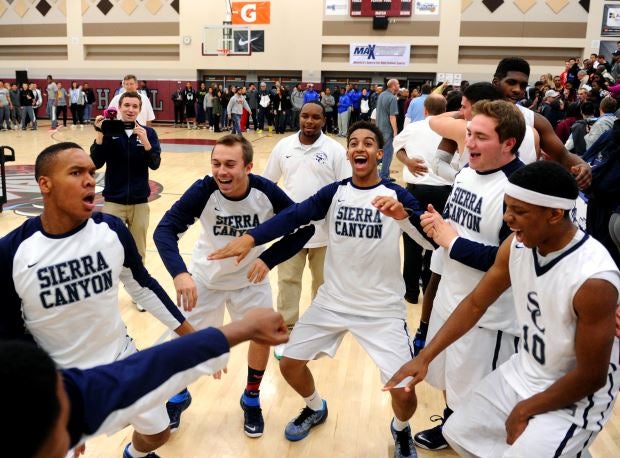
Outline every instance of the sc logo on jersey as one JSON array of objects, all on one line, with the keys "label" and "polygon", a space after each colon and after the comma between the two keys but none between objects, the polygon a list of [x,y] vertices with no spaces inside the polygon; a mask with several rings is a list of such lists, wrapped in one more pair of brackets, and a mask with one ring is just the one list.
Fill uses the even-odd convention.
[{"label": "sc logo on jersey", "polygon": [[263,1],[261,2],[232,2],[232,24],[270,24],[270,2]]}]

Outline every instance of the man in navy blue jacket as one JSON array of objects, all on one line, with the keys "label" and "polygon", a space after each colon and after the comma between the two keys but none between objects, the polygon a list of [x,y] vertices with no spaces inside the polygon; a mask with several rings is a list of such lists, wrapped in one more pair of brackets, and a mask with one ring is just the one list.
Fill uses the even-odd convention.
[{"label": "man in navy blue jacket", "polygon": [[114,136],[105,134],[100,130],[104,119],[103,115],[95,118],[96,138],[90,149],[91,157],[97,168],[106,165],[105,184],[103,194],[105,201],[102,211],[119,217],[128,227],[136,243],[139,252],[144,262],[146,246],[146,236],[149,220],[148,198],[150,193],[148,169],[159,169],[161,148],[155,129],[138,124],[136,120],[141,110],[141,98],[137,92],[124,92],[119,101],[119,109],[122,121],[129,123],[134,122],[134,129],[127,129],[124,135]]}]

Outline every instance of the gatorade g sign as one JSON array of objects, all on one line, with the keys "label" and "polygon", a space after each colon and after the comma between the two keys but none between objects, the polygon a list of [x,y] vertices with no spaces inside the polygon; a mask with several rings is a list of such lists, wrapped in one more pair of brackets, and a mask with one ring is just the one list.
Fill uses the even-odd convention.
[{"label": "gatorade g sign", "polygon": [[232,2],[232,24],[242,25],[255,24],[270,24],[270,2],[266,1],[260,2]]}]

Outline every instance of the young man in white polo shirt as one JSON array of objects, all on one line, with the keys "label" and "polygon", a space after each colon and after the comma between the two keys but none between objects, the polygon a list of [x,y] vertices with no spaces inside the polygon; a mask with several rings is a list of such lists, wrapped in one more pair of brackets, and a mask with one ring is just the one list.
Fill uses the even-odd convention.
[{"label": "young man in white polo shirt", "polygon": [[[142,103],[141,104],[141,110],[137,118],[138,123],[144,126],[151,126],[152,122],[155,118],[155,115],[150,100],[143,92],[139,92]],[[138,81],[135,75],[129,74],[124,77],[123,82],[123,86],[119,93],[115,96],[108,105],[108,108],[115,108],[119,111],[120,101],[120,96],[125,92],[138,92]],[[120,112],[119,114],[119,120],[120,118]]]},{"label": "young man in white polo shirt", "polygon": [[[300,202],[308,198],[324,186],[338,180],[342,180],[351,176],[351,166],[347,160],[345,148],[341,144],[324,134],[322,129],[326,121],[325,108],[317,101],[312,101],[303,105],[299,117],[300,132],[280,140],[270,155],[268,163],[263,173],[264,177],[276,182],[283,177],[282,188],[294,202]],[[299,318],[299,303],[301,294],[302,276],[307,258],[312,275],[312,300],[316,295],[318,288],[323,282],[323,270],[327,241],[327,235],[324,222],[315,224],[316,233],[298,254],[278,266],[278,297],[277,302],[278,310],[283,316],[290,331]],[[283,346],[277,346],[274,354],[278,359],[282,357]]]}]

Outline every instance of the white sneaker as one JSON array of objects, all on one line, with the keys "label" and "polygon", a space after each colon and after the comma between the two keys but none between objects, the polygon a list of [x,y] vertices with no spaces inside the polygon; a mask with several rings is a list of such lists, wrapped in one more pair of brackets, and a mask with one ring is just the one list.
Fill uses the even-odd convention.
[{"label": "white sneaker", "polygon": [[281,344],[274,347],[274,357],[279,360],[283,357],[283,354],[286,347],[286,344]]},{"label": "white sneaker", "polygon": [[132,302],[136,307],[136,309],[140,312],[144,312],[147,310],[145,309],[139,304],[133,301]]}]

